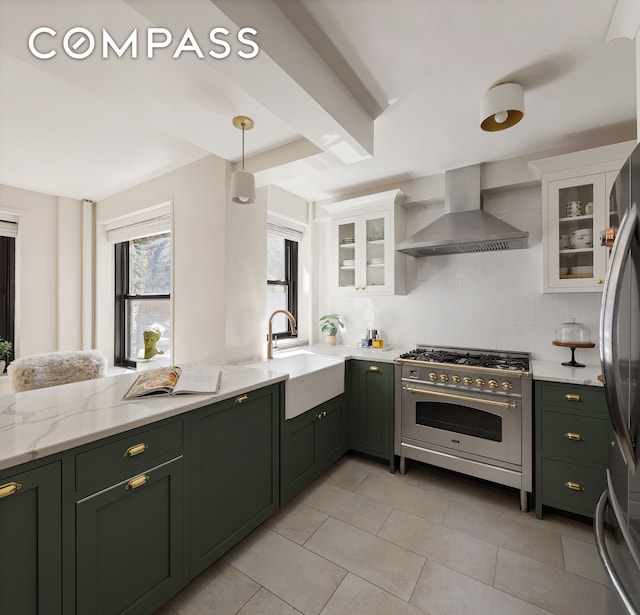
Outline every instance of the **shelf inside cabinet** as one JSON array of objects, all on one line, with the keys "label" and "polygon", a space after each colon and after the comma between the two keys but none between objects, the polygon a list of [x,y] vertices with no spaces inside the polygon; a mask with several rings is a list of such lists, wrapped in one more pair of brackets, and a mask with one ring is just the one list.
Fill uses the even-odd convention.
[{"label": "shelf inside cabinet", "polygon": [[582,221],[589,220],[593,220],[593,215],[591,214],[586,215],[567,217],[563,217],[559,218],[559,223],[572,223],[570,222],[579,223]]},{"label": "shelf inside cabinet", "polygon": [[565,279],[594,278],[593,274],[562,274],[558,277],[561,279]]}]

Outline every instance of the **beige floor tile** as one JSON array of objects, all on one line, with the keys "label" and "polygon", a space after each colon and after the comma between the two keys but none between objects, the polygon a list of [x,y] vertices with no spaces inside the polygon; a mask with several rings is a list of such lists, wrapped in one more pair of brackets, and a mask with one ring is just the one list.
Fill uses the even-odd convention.
[{"label": "beige floor tile", "polygon": [[237,615],[300,615],[298,611],[262,587],[247,603],[243,608],[238,611]]},{"label": "beige floor tile", "polygon": [[580,521],[566,516],[562,516],[557,513],[543,510],[543,520],[537,520],[543,527],[548,528],[561,534],[579,540],[593,544],[594,540],[594,531],[592,522],[587,522],[587,520]]},{"label": "beige floor tile", "polygon": [[322,615],[424,615],[424,611],[402,600],[354,575],[349,572],[320,614]]},{"label": "beige floor tile", "polygon": [[499,549],[495,577],[494,586],[559,615],[601,615],[606,612],[606,600],[607,588],[603,585],[544,564],[538,561],[505,549]]},{"label": "beige floor tile", "polygon": [[482,506],[474,506],[465,502],[452,502],[447,511],[443,524],[447,527],[472,536],[484,541],[527,556],[560,569],[564,568],[561,539],[561,535],[557,532],[546,529],[542,522],[534,520],[533,513],[503,514],[498,511]]},{"label": "beige floor tile", "polygon": [[475,538],[421,518],[399,511],[394,510],[379,532],[378,536],[447,566],[485,583],[492,584],[497,554],[497,547]]},{"label": "beige floor tile", "polygon": [[374,464],[370,461],[360,462],[351,455],[347,455],[323,474],[320,480],[330,482],[350,491],[354,491],[369,475],[373,469],[369,464]]},{"label": "beige floor tile", "polygon": [[371,500],[377,501],[420,517],[439,523],[443,519],[449,503],[449,499],[440,495],[429,493],[418,487],[412,486],[398,476],[391,475],[388,477],[370,476],[357,488],[356,493]]},{"label": "beige floor tile", "polygon": [[590,544],[584,541],[565,536],[562,536],[562,541],[565,566],[566,571],[597,582],[606,585],[608,581],[596,548],[595,543]]},{"label": "beige floor tile", "polygon": [[299,544],[303,544],[318,528],[328,517],[326,514],[308,506],[298,499],[290,502],[282,509],[265,522],[265,526],[271,529],[281,535]]},{"label": "beige floor tile", "polygon": [[424,563],[425,558],[336,519],[329,518],[305,544],[305,547],[385,590],[405,600],[409,599]]},{"label": "beige floor tile", "polygon": [[513,507],[514,510],[519,511],[519,492],[515,491],[511,492],[504,486],[489,482],[472,479],[463,475],[447,472],[441,469],[408,460],[407,465],[407,472],[405,476],[411,485],[422,489],[429,493],[455,501],[472,503],[476,506],[481,505],[500,509]]},{"label": "beige floor tile", "polygon": [[216,615],[234,615],[260,589],[259,585],[236,569],[220,560],[204,571],[176,596],[170,601],[169,606],[179,615],[200,615],[204,613],[216,613]]},{"label": "beige floor tile", "polygon": [[373,534],[377,532],[392,510],[392,506],[372,500],[328,482],[317,482],[303,493],[301,502],[315,509],[351,524]]},{"label": "beige floor tile", "polygon": [[226,560],[236,568],[277,596],[307,615],[313,615],[319,613],[346,574],[345,570],[295,543],[266,528],[259,528],[225,556]]},{"label": "beige floor tile", "polygon": [[432,615],[542,615],[546,611],[488,585],[445,567],[435,562],[427,561],[410,602]]}]

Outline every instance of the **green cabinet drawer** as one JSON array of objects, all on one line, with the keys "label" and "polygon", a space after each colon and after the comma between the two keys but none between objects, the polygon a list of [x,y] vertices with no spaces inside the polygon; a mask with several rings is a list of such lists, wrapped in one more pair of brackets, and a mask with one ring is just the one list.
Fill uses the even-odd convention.
[{"label": "green cabinet drawer", "polygon": [[611,439],[610,424],[609,420],[580,416],[571,413],[553,412],[544,412],[542,426],[542,449],[544,457],[559,456],[570,458],[578,462],[585,462],[606,465],[608,457],[609,443]]},{"label": "green cabinet drawer", "polygon": [[183,516],[184,506],[183,491],[184,479],[182,458],[178,457],[76,502],[76,597],[78,614],[117,613],[124,615],[151,613],[178,591],[183,584]]},{"label": "green cabinet drawer", "polygon": [[597,387],[545,382],[538,390],[540,394],[539,402],[545,407],[550,406],[582,412],[586,411],[602,413],[604,416],[608,416],[604,389]]},{"label": "green cabinet drawer", "polygon": [[148,467],[162,458],[167,458],[178,454],[183,444],[183,437],[182,420],[178,420],[160,424],[149,429],[136,430],[123,437],[106,443],[98,444],[96,447],[78,454],[75,461],[76,477],[76,489],[80,489],[122,473],[131,474]]},{"label": "green cabinet drawer", "polygon": [[545,504],[551,506],[586,516],[593,517],[597,501],[606,486],[606,474],[605,469],[595,469],[549,459],[542,459],[542,465],[544,480],[542,490],[542,496]]},{"label": "green cabinet drawer", "polygon": [[63,613],[62,605],[61,554],[62,538],[60,462],[56,462],[0,479],[0,613],[8,615],[58,615]]}]

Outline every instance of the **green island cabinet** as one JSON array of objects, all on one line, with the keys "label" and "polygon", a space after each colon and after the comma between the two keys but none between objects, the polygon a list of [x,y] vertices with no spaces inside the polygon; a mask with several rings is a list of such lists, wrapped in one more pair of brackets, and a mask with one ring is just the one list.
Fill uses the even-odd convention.
[{"label": "green island cabinet", "polygon": [[[77,613],[145,613],[165,602],[184,585],[184,574],[182,541],[184,522],[184,451],[183,420],[179,419],[160,423],[84,447],[74,454],[73,464],[75,472],[75,607]],[[64,612],[72,612],[71,605]]]},{"label": "green island cabinet", "polygon": [[190,578],[192,578],[246,536],[279,508],[279,496],[280,388],[276,384],[192,412],[189,418],[190,424],[191,452],[189,501],[190,513]]},{"label": "green island cabinet", "polygon": [[283,505],[301,491],[323,472],[345,454],[348,449],[348,431],[347,414],[343,394],[325,402],[291,419],[282,421],[281,457],[281,489],[280,504]]},{"label": "green island cabinet", "polygon": [[536,494],[536,517],[541,519],[545,506],[592,518],[597,500],[606,486],[606,470],[612,437],[612,431],[607,408],[604,390],[600,387],[566,384],[555,382],[535,381]]},{"label": "green island cabinet", "polygon": [[5,615],[59,614],[70,615],[114,614],[141,615],[153,613],[210,563],[222,555],[279,508],[279,423],[282,411],[282,383],[277,383],[160,421],[31,462],[0,471],[0,614]]},{"label": "green island cabinet", "polygon": [[346,376],[348,396],[350,436],[349,440],[351,449],[389,462],[391,471],[394,471],[393,433],[394,413],[394,363],[359,360],[349,360],[347,363]]},{"label": "green island cabinet", "polygon": [[61,472],[59,460],[45,464],[29,464],[30,469],[18,470],[16,468],[0,471],[0,611],[3,615],[56,614],[62,613],[61,496]]}]

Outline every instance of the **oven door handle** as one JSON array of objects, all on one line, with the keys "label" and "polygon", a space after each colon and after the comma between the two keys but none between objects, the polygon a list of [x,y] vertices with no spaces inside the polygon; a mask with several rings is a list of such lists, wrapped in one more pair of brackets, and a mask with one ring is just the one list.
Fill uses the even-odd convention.
[{"label": "oven door handle", "polygon": [[427,390],[409,386],[402,386],[403,390],[412,393],[417,393],[442,397],[450,398],[458,400],[467,401],[506,408],[517,408],[517,404],[515,401],[507,402],[492,400],[487,400],[480,398],[442,392]]}]

